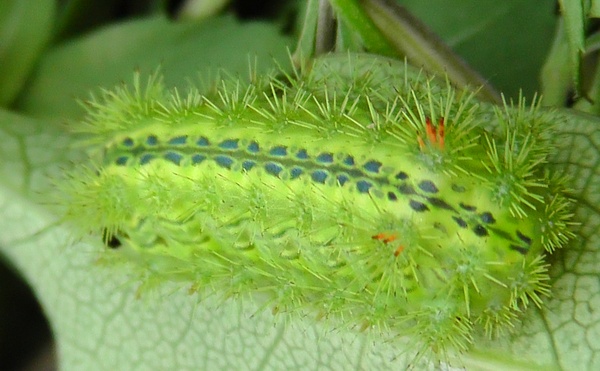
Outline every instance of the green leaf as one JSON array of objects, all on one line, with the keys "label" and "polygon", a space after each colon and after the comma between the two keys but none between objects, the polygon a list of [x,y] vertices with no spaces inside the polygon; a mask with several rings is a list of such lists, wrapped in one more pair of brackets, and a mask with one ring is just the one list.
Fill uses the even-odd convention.
[{"label": "green leaf", "polygon": [[8,106],[21,90],[42,51],[51,37],[56,5],[56,0],[3,0],[0,5],[0,106]]},{"label": "green leaf", "polygon": [[83,99],[88,97],[90,92],[98,87],[110,88],[122,81],[129,81],[132,72],[137,69],[148,73],[154,71],[160,64],[167,86],[189,86],[189,79],[196,80],[197,76],[189,75],[201,70],[204,78],[225,66],[232,73],[248,74],[248,66],[255,58],[263,64],[256,67],[258,71],[264,70],[274,60],[283,60],[287,59],[286,46],[291,46],[291,40],[281,35],[273,25],[258,23],[241,24],[231,17],[212,19],[197,23],[188,22],[174,23],[163,17],[131,21],[106,28],[80,40],[60,45],[49,51],[42,60],[35,77],[19,104],[19,109],[26,113],[40,117],[79,118],[83,111],[76,102],[76,98]]},{"label": "green leaf", "polygon": [[577,231],[578,239],[567,248],[560,252],[553,264],[554,281],[552,290],[554,297],[540,316],[549,333],[557,361],[563,369],[600,369],[600,359],[596,345],[600,342],[600,283],[598,279],[600,273],[600,118],[572,111],[563,111],[561,116],[556,119],[561,123],[560,132],[555,139],[558,151],[555,157],[551,160],[554,167],[571,179],[571,186],[576,204],[575,214],[577,221],[581,223]]}]

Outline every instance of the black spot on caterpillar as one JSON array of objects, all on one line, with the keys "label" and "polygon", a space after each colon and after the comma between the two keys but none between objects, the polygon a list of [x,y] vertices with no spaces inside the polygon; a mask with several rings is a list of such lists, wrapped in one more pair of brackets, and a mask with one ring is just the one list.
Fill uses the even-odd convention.
[{"label": "black spot on caterpillar", "polygon": [[426,180],[422,180],[418,185],[419,188],[425,192],[430,193],[438,193],[439,190],[438,189],[432,181]]},{"label": "black spot on caterpillar", "polygon": [[452,219],[462,228],[467,228],[468,225],[465,220],[464,220],[460,217],[456,216],[452,216]]},{"label": "black spot on caterpillar", "polygon": [[568,202],[561,185],[544,167],[553,121],[542,111],[518,106],[492,107],[476,101],[471,94],[429,79],[398,62],[375,57],[341,57],[322,58],[303,70],[267,76],[247,82],[222,79],[205,95],[193,90],[187,96],[163,89],[159,82],[151,81],[145,91],[137,79],[132,90],[121,88],[105,94],[101,101],[92,102],[87,122],[81,128],[98,150],[91,165],[75,170],[65,188],[68,216],[87,230],[108,231],[106,241],[120,241],[123,258],[148,263],[137,266],[140,274],[219,291],[225,296],[257,292],[270,294],[267,303],[285,312],[313,310],[325,318],[382,331],[391,336],[413,336],[421,349],[439,357],[450,351],[463,352],[472,345],[474,333],[492,334],[510,329],[523,308],[548,293],[545,254],[565,244],[570,236]]},{"label": "black spot on caterpillar", "polygon": [[412,209],[417,212],[424,212],[429,211],[429,207],[425,204],[421,202],[412,199],[408,201],[411,208]]},{"label": "black spot on caterpillar", "polygon": [[531,245],[532,241],[533,240],[529,237],[525,235],[518,230],[516,232],[517,237],[522,241],[526,243],[527,245]]},{"label": "black spot on caterpillar", "polygon": [[121,243],[117,237],[113,235],[108,235],[106,230],[103,230],[102,235],[103,233],[103,238],[107,247],[114,249],[120,248],[121,244]]},{"label": "black spot on caterpillar", "polygon": [[495,222],[495,220],[493,216],[490,212],[483,212],[480,216],[482,222],[486,223],[487,224],[494,224]]},{"label": "black spot on caterpillar", "polygon": [[482,237],[488,236],[488,231],[482,225],[478,224],[473,227],[473,231],[477,236]]}]

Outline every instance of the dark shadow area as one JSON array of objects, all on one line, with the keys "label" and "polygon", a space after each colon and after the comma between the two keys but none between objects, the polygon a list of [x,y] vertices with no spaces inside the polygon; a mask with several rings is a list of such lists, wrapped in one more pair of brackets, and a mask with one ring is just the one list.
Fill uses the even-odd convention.
[{"label": "dark shadow area", "polygon": [[6,264],[4,260],[0,260],[0,370],[25,370],[29,371],[40,370],[48,371],[56,369],[54,353],[52,346],[52,335],[46,319],[36,299],[27,284]]}]

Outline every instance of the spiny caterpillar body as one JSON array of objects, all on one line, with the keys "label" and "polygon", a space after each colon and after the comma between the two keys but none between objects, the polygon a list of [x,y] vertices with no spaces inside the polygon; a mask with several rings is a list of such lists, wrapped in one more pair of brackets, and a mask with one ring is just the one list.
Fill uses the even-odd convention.
[{"label": "spiny caterpillar body", "polygon": [[565,244],[571,236],[569,206],[561,181],[544,169],[552,128],[551,116],[523,104],[495,108],[478,102],[471,94],[429,79],[401,63],[376,56],[325,56],[291,75],[270,75],[247,83],[233,79],[220,79],[209,93],[190,92],[185,98],[152,79],[144,89],[136,78],[133,90],[121,88],[91,102],[87,121],[77,130],[89,134],[98,149],[93,164],[73,172],[68,184],[68,216],[89,230],[103,231],[123,245],[117,251],[147,276],[188,283],[197,289],[208,288],[226,296],[257,292],[269,293],[269,304],[281,311],[308,310],[362,328],[373,327],[398,336],[415,336],[423,348],[438,354],[469,349],[475,333],[497,334],[512,327],[522,311],[532,302],[539,306],[549,291],[545,254]]}]

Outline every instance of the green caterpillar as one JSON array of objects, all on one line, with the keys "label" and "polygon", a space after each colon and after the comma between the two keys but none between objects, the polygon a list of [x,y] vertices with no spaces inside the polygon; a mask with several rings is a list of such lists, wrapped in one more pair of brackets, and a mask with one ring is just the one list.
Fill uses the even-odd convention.
[{"label": "green caterpillar", "polygon": [[545,254],[567,243],[572,235],[570,205],[562,181],[548,172],[544,165],[551,150],[552,115],[522,103],[497,109],[479,102],[469,93],[428,78],[402,63],[375,56],[326,56],[292,73],[255,77],[248,83],[234,79],[222,79],[205,95],[193,90],[186,96],[167,91],[154,79],[144,88],[137,77],[132,91],[123,87],[90,102],[89,119],[76,130],[86,133],[97,150],[91,164],[75,170],[67,183],[67,215],[86,230],[105,231],[108,240],[121,246],[116,252],[148,279],[180,281],[199,290],[213,290],[226,296],[267,292],[267,304],[283,312],[308,311],[362,328],[372,327],[394,336],[414,336],[421,350],[439,355],[469,350],[475,333],[494,335],[511,328],[530,302],[540,306],[549,289]]}]

